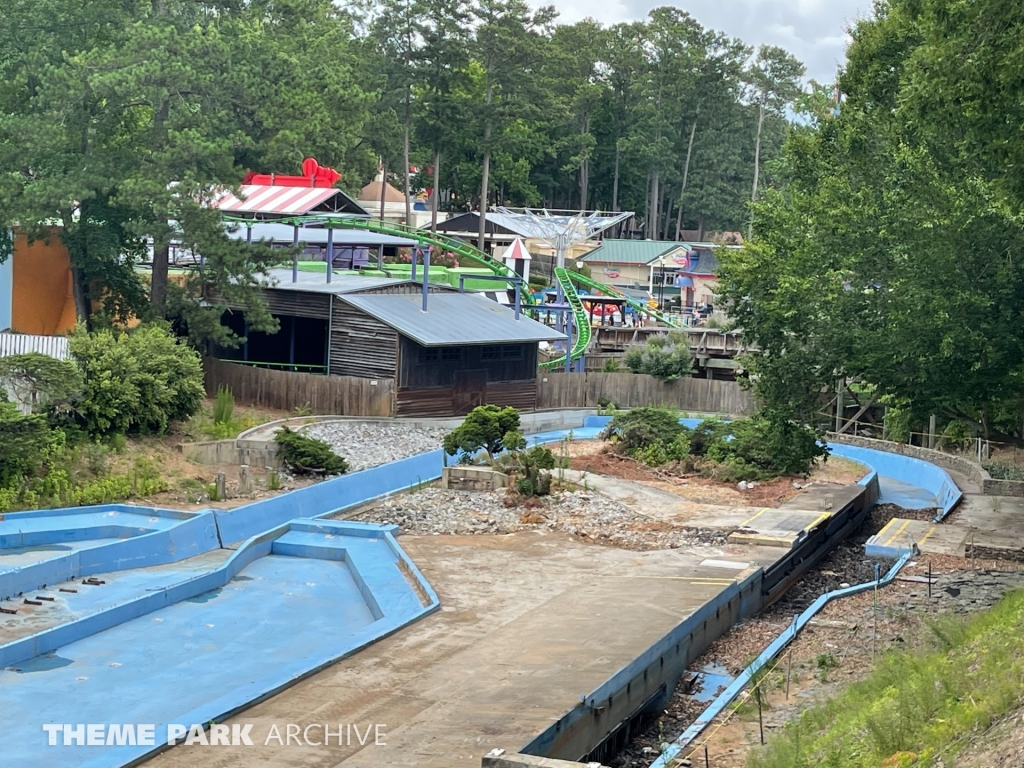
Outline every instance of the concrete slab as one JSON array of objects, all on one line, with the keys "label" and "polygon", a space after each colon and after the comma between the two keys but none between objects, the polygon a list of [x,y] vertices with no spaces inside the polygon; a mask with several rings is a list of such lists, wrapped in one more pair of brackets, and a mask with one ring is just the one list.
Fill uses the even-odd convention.
[{"label": "concrete slab", "polygon": [[[633,552],[584,544],[559,533],[524,532],[503,536],[402,536],[403,546],[439,595],[441,611],[229,720],[230,724],[252,724],[256,748],[221,747],[215,751],[178,746],[147,763],[159,768],[248,766],[258,762],[279,766],[366,768],[478,768],[482,756],[492,749],[519,750],[566,713],[580,706],[580,696],[596,689],[727,587],[788,553],[788,548],[733,545],[650,552]],[[283,734],[286,723],[358,724],[362,732],[369,724],[386,723],[386,745],[283,746],[264,738],[276,726]]]}]

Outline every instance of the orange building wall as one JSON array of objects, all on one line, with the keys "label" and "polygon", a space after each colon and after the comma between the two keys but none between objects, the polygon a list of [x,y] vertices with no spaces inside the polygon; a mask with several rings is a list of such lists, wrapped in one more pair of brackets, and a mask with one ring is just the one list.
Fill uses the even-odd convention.
[{"label": "orange building wall", "polygon": [[11,325],[13,330],[21,333],[43,335],[55,335],[70,333],[75,328],[76,316],[73,295],[69,253],[54,230],[48,240],[39,240],[29,243],[25,233],[16,233],[12,259],[13,265],[12,316]]}]

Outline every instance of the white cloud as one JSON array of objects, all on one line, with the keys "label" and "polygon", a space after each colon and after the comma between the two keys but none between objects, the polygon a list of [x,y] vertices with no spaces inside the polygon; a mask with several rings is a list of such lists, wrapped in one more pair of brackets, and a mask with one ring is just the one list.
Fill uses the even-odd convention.
[{"label": "white cloud", "polygon": [[[845,58],[846,29],[855,20],[870,13],[872,0],[689,0],[684,7],[703,25],[740,38],[749,45],[772,44],[784,47],[806,64],[808,77],[823,82],[832,82],[837,67]],[[665,4],[654,0],[621,0],[600,4],[587,0],[553,0],[564,22],[571,23],[590,16],[608,24],[645,18],[650,9]],[[533,0],[537,5],[546,4],[545,0]]]}]

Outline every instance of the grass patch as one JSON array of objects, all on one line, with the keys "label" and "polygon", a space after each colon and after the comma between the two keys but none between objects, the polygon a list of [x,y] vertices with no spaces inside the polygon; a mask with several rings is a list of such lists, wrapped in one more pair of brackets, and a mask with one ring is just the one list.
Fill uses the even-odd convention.
[{"label": "grass patch", "polygon": [[[896,768],[952,766],[958,752],[968,745],[968,735],[982,731],[996,719],[1020,705],[1024,689],[1024,590],[1009,594],[993,608],[970,619],[948,617],[931,624],[932,646],[923,653],[892,651],[879,658],[869,676],[828,701],[803,713],[770,742],[765,750],[753,753],[748,760],[748,768]],[[819,658],[819,664],[826,672],[830,665]]]}]

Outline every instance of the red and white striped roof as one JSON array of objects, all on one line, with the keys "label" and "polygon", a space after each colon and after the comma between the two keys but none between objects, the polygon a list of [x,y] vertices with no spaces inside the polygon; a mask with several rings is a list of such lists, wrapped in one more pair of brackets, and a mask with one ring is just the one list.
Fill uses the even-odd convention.
[{"label": "red and white striped roof", "polygon": [[506,261],[519,260],[533,260],[521,238],[517,237],[515,239],[505,252],[503,257]]},{"label": "red and white striped roof", "polygon": [[229,192],[215,202],[213,206],[225,212],[238,212],[284,214],[300,215],[305,214],[340,192],[337,188],[320,188],[262,185],[241,185],[241,199]]}]

